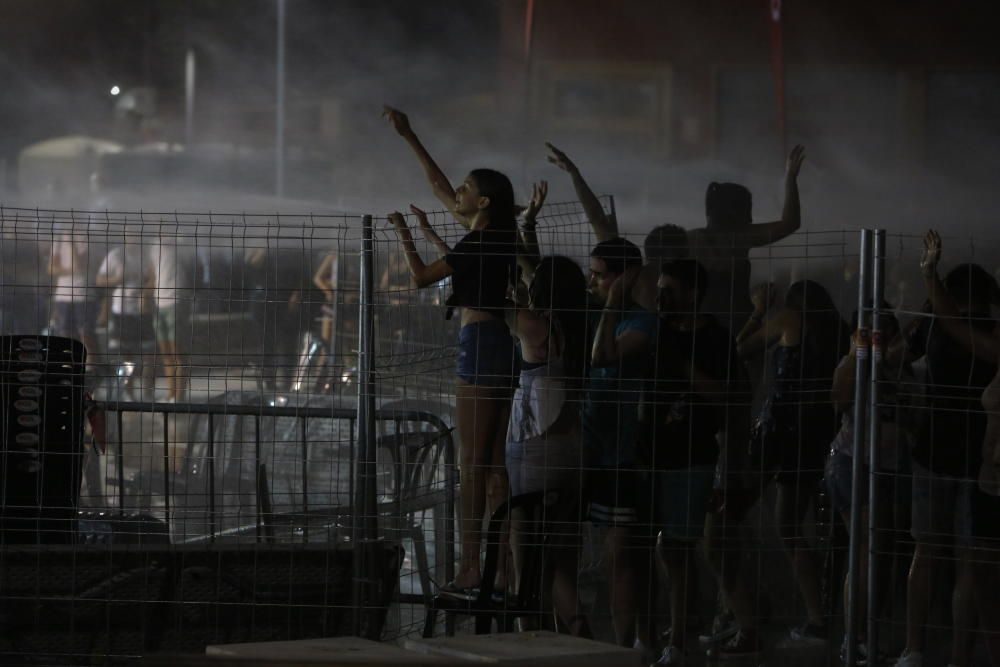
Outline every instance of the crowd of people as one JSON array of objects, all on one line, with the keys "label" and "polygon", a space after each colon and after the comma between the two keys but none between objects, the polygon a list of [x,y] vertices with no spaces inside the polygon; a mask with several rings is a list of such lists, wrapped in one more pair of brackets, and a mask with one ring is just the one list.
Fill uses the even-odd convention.
[{"label": "crowd of people", "polygon": [[[592,633],[576,592],[581,523],[600,527],[605,539],[612,618],[616,643],[641,649],[655,665],[682,665],[694,649],[689,618],[699,549],[716,576],[723,608],[710,649],[718,659],[753,656],[764,649],[752,584],[741,570],[739,527],[762,498],[775,498],[774,516],[807,617],[789,633],[791,640],[831,640],[830,613],[824,608],[818,555],[808,542],[805,521],[821,487],[847,525],[855,500],[867,526],[867,482],[859,494],[852,487],[854,374],[858,355],[870,348],[838,311],[827,289],[817,280],[797,280],[780,293],[772,283],[751,287],[750,251],[793,235],[802,224],[797,180],[805,155],[799,145],[787,156],[783,216],[773,223],[752,223],[750,191],[738,184],[711,182],[706,191],[706,226],[691,230],[663,224],[648,232],[642,249],[624,237],[567,154],[548,144],[549,161],[569,176],[595,237],[586,270],[569,257],[543,254],[535,229],[549,186],[538,183],[526,207],[518,207],[510,180],[493,169],[475,169],[454,187],[400,111],[386,106],[384,116],[415,153],[436,197],[468,232],[451,248],[435,234],[421,209],[410,208],[439,256],[429,262],[420,256],[404,214],[389,215],[414,283],[420,289],[451,278],[448,316],[460,310],[455,387],[460,473],[460,562],[454,580],[440,587],[440,594],[472,601],[482,581],[481,556],[484,518],[511,496],[546,491],[544,542],[548,561],[546,590],[559,628],[585,637]],[[994,278],[978,264],[960,264],[939,280],[940,236],[929,231],[920,265],[928,288],[925,313],[902,326],[884,303],[875,347],[880,393],[877,486],[875,570],[884,581],[897,535],[908,528],[915,544],[906,587],[906,640],[898,666],[922,665],[932,590],[945,562],[955,561],[952,665],[970,665],[974,632],[979,627],[993,659],[1000,662],[1000,616],[994,593],[1000,572],[1000,452],[995,411],[1000,395],[1000,331],[989,312],[1000,291]],[[523,537],[515,514],[510,533],[512,564],[498,567],[496,590],[518,589]],[[651,628],[651,602],[659,585],[669,600],[670,628]],[[865,623],[859,623],[858,665],[879,660],[864,651]],[[878,590],[880,614],[890,605],[887,584]],[[867,571],[868,544],[862,544],[860,569]]]}]

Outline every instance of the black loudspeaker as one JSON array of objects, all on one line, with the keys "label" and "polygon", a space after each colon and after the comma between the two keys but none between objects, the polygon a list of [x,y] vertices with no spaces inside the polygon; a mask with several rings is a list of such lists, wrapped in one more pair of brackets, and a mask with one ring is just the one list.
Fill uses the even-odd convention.
[{"label": "black loudspeaker", "polygon": [[84,424],[84,380],[86,349],[79,341],[61,337],[8,335],[0,337],[0,544],[70,543],[74,540],[82,468]]}]

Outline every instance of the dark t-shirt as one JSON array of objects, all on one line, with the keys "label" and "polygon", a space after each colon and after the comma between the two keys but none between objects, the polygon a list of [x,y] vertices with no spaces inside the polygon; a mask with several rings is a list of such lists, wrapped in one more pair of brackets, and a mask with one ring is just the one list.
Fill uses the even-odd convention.
[{"label": "dark t-shirt", "polygon": [[[658,317],[654,314],[632,303],[621,315],[615,329],[615,338],[631,333],[646,335],[649,342],[645,350],[618,363],[603,367],[591,366],[581,414],[585,449],[589,461],[600,467],[623,467],[634,466],[636,462],[638,407],[642,393],[644,378],[649,378],[652,344],[655,339]],[[591,316],[590,331],[595,333],[601,316],[599,310]]]},{"label": "dark t-shirt", "polygon": [[[980,401],[983,391],[997,372],[996,365],[978,359],[935,324],[935,317],[926,317],[908,340],[909,349],[917,356],[926,356],[929,424],[923,437],[918,438],[912,456],[920,465],[938,474],[976,479],[981,461],[981,451],[986,425],[986,418]],[[968,320],[972,326],[985,332],[993,331],[997,324],[986,315]]]},{"label": "dark t-shirt", "polygon": [[[693,331],[680,331],[661,319],[657,341],[654,379],[651,390],[647,392],[645,416],[647,427],[652,436],[650,458],[654,469],[667,470],[716,465],[719,454],[716,436],[726,425],[727,408],[732,402],[745,403],[749,400],[749,387],[731,335],[714,317],[708,316],[705,324]],[[699,371],[720,382],[725,389],[716,394],[699,393],[682,370],[692,365]]]},{"label": "dark t-shirt", "polygon": [[449,307],[464,307],[488,311],[500,311],[505,305],[508,284],[515,279],[516,255],[516,232],[485,229],[471,231],[463,237],[445,257],[445,261],[452,269],[452,282],[453,292],[446,302]]}]

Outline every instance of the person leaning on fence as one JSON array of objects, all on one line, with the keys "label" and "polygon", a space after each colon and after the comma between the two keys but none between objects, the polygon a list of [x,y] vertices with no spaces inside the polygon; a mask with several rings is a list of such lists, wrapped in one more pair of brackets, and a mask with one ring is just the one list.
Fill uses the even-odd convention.
[{"label": "person leaning on fence", "polygon": [[907,647],[897,664],[909,667],[922,665],[923,634],[932,587],[931,576],[945,556],[943,543],[953,536],[958,559],[953,608],[952,664],[969,665],[972,655],[971,636],[978,606],[979,622],[993,665],[1000,664],[1000,614],[997,591],[1000,580],[1000,526],[1000,405],[1000,329],[988,314],[997,294],[997,282],[981,266],[966,264],[953,269],[943,281],[937,276],[942,246],[939,234],[931,230],[925,237],[921,267],[934,317],[912,337],[909,350],[911,358],[922,352],[927,356],[928,392],[932,398],[931,425],[928,441],[919,443],[913,454],[913,530],[917,545],[908,583],[907,616]]},{"label": "person leaning on fence", "polygon": [[[749,483],[742,502],[736,502],[737,492],[727,490],[727,516],[730,521],[740,522],[746,511],[773,480],[777,486],[776,517],[783,545],[791,559],[794,574],[808,614],[806,622],[790,631],[792,640],[824,639],[828,636],[821,596],[818,565],[803,533],[802,524],[809,507],[813,505],[822,479],[826,455],[837,429],[836,417],[829,395],[834,369],[848,349],[850,334],[825,288],[815,281],[803,280],[790,285],[785,297],[784,307],[769,315],[768,311],[773,299],[772,286],[761,286],[753,292],[754,313],[736,338],[740,357],[749,358],[771,350],[772,378],[751,436]],[[735,592],[729,589],[726,594],[746,635],[747,602],[733,603]]]},{"label": "person leaning on fence", "polygon": [[[909,452],[914,434],[914,416],[910,402],[916,391],[917,382],[910,365],[887,351],[902,334],[890,304],[883,302],[879,319],[880,342],[872,353],[878,355],[879,426],[877,488],[876,544],[878,581],[889,582],[897,531],[904,529],[908,521],[900,516],[900,509],[909,507]],[[831,395],[834,406],[841,416],[841,427],[832,443],[824,477],[832,509],[840,515],[846,528],[850,530],[853,483],[854,402],[858,341],[858,315],[855,311],[852,328],[856,333],[852,336],[850,350],[835,370]],[[863,483],[859,492],[860,521],[858,579],[858,661],[868,661],[866,635],[869,507],[869,454],[866,447],[862,453]],[[890,586],[881,583],[877,591],[877,612],[888,611]],[[849,602],[848,589],[849,573],[845,573],[843,591],[844,614],[846,619]],[[842,663],[847,658],[846,635],[840,651]],[[884,662],[884,655],[877,662]]]},{"label": "person leaning on fence", "polygon": [[537,534],[546,536],[543,544],[524,544],[521,535],[522,517],[515,512],[511,525],[511,545],[514,558],[515,590],[522,584],[523,550],[543,548],[546,562],[542,571],[551,573],[551,597],[557,616],[572,635],[589,636],[590,630],[586,618],[580,614],[577,586],[578,559],[580,532],[580,501],[583,472],[579,404],[589,353],[586,322],[586,280],[579,266],[568,257],[544,257],[535,268],[527,294],[515,298],[516,308],[508,310],[507,318],[512,332],[520,342],[522,361],[519,383],[514,395],[506,442],[506,462],[512,496],[543,490],[547,495],[543,523]]},{"label": "person leaning on fence", "polygon": [[656,664],[673,665],[683,662],[687,648],[687,625],[689,601],[698,599],[695,548],[704,533],[705,519],[712,493],[719,452],[718,436],[726,429],[726,409],[730,394],[740,391],[740,383],[733,379],[743,376],[732,336],[712,315],[700,313],[699,306],[709,286],[709,279],[703,266],[694,259],[678,259],[662,263],[659,281],[659,323],[656,340],[653,381],[643,403],[642,422],[648,432],[646,458],[652,471],[653,514],[652,525],[662,535],[659,552],[666,569],[671,625],[661,657]]},{"label": "person leaning on fence", "polygon": [[508,497],[504,455],[505,425],[508,419],[513,382],[518,370],[515,345],[503,316],[508,286],[516,273],[517,235],[513,187],[506,176],[491,169],[475,169],[454,189],[411,128],[405,114],[386,106],[384,116],[415,152],[428,177],[435,195],[469,232],[443,257],[426,265],[419,256],[403,215],[395,212],[389,217],[400,237],[406,260],[417,287],[427,287],[451,276],[453,292],[446,302],[449,318],[454,308],[462,309],[456,370],[456,418],[459,438],[461,537],[460,566],[454,580],[441,588],[442,593],[472,600],[481,581],[480,556],[483,518],[489,496],[489,507],[496,507]]}]

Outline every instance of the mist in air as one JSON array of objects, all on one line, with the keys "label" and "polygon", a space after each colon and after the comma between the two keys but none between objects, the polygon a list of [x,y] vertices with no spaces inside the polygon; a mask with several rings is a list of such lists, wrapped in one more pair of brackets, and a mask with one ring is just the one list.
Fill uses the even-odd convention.
[{"label": "mist in air", "polygon": [[[454,182],[478,165],[504,170],[526,198],[533,180],[550,180],[552,202],[574,197],[568,178],[545,161],[544,141],[551,141],[574,157],[596,192],[613,194],[623,229],[637,234],[666,221],[692,228],[704,224],[703,195],[710,180],[741,181],[753,190],[755,221],[780,217],[784,150],[800,142],[809,154],[801,178],[804,228],[811,231],[877,226],[915,234],[930,225],[986,236],[993,230],[992,188],[1000,157],[1000,73],[982,18],[986,3],[962,3],[960,10],[937,3],[785,2],[780,45],[776,44],[765,2],[713,2],[431,1],[290,0],[286,6],[285,193],[277,199],[274,174],[277,4],[274,0],[160,1],[9,0],[0,7],[0,74],[6,91],[0,104],[3,201],[8,205],[161,210],[387,212],[410,204],[435,207],[415,159],[379,117],[383,102],[407,111],[417,132]],[[22,151],[38,142],[73,134],[113,141],[126,152],[101,161],[100,178],[89,184],[26,163]],[[785,88],[783,115],[776,92],[778,53]]]}]

